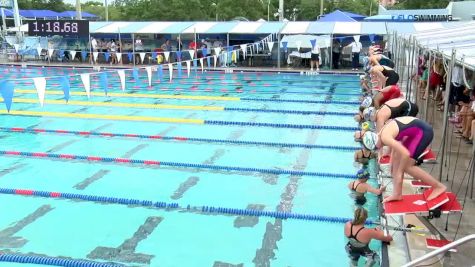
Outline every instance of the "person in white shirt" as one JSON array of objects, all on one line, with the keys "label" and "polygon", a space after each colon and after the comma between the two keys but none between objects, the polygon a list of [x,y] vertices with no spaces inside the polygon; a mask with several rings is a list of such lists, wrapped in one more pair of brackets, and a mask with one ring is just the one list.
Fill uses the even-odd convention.
[{"label": "person in white shirt", "polygon": [[316,67],[316,71],[319,71],[320,61],[319,54],[320,56],[320,49],[319,45],[315,42],[315,44],[312,49],[311,52],[311,61],[310,63],[311,67],[311,71],[315,70],[314,69],[314,64]]},{"label": "person in white shirt", "polygon": [[359,58],[362,47],[362,46],[361,42],[357,41],[353,41],[352,43],[348,45],[352,50],[352,70],[358,70],[359,64]]}]

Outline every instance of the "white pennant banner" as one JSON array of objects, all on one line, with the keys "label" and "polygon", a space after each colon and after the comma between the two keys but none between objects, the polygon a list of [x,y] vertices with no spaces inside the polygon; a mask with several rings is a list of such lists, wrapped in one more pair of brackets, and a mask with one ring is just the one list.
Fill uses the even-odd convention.
[{"label": "white pennant banner", "polygon": [[76,51],[74,50],[70,50],[69,53],[71,57],[71,60],[74,60],[76,55]]},{"label": "white pennant banner", "polygon": [[121,90],[124,91],[125,91],[125,71],[123,70],[118,70],[117,72],[120,80],[121,86]]},{"label": "white pennant banner", "polygon": [[90,74],[88,73],[82,73],[84,74],[80,74],[81,79],[83,83],[84,87],[85,90],[88,98],[90,97]]},{"label": "white pennant banner", "polygon": [[245,60],[246,57],[247,49],[247,45],[245,44],[241,44],[243,45],[240,45],[242,52],[243,50],[243,56]]},{"label": "white pennant banner", "polygon": [[296,45],[297,51],[300,51],[301,45],[302,44],[301,41],[296,41]]},{"label": "white pennant banner", "polygon": [[37,50],[38,56],[41,56],[42,48],[41,47],[37,47]]},{"label": "white pennant banner", "polygon": [[141,63],[143,63],[145,58],[146,53],[144,52],[143,52],[139,53],[139,54],[141,61]]},{"label": "white pennant banner", "polygon": [[228,60],[228,52],[224,53],[224,66],[227,66]]},{"label": "white pennant banner", "polygon": [[171,83],[173,76],[173,64],[171,63],[168,64],[169,69],[169,73],[170,81]]},{"label": "white pennant banner", "polygon": [[194,50],[190,50],[187,52],[189,52],[191,60],[193,60],[195,55],[195,51]]},{"label": "white pennant banner", "polygon": [[48,55],[50,59],[53,54],[54,50],[54,49],[48,49]]},{"label": "white pennant banner", "polygon": [[204,72],[204,59],[202,58],[198,59],[200,60],[201,68],[202,72]]},{"label": "white pennant banner", "polygon": [[166,61],[168,62],[169,60],[170,52],[164,52],[164,56]]},{"label": "white pennant banner", "polygon": [[221,51],[221,48],[220,47],[216,47],[215,49],[214,47],[215,55],[220,55]]},{"label": "white pennant banner", "polygon": [[43,77],[39,77],[37,78],[33,78],[33,80],[35,87],[37,91],[39,101],[41,106],[43,106],[44,102],[46,85],[46,79]]},{"label": "white pennant banner", "polygon": [[15,44],[13,45],[16,53],[18,53],[19,49],[19,44]]},{"label": "white pennant banner", "polygon": [[190,76],[191,66],[191,61],[186,61],[187,73],[188,78]]},{"label": "white pennant banner", "polygon": [[272,41],[270,42],[268,42],[268,47],[270,52],[272,52],[273,46],[274,46],[274,42]]},{"label": "white pennant banner", "polygon": [[116,53],[116,55],[118,63],[120,63],[122,59],[122,53]]},{"label": "white pennant banner", "polygon": [[218,59],[217,55],[213,55],[214,63],[214,68],[216,68],[217,62],[217,57]]},{"label": "white pennant banner", "polygon": [[152,67],[150,66],[145,68],[147,69],[146,70],[148,78],[149,87],[151,86],[152,78]]},{"label": "white pennant banner", "polygon": [[97,61],[98,56],[99,52],[93,52],[93,57],[94,61]]}]

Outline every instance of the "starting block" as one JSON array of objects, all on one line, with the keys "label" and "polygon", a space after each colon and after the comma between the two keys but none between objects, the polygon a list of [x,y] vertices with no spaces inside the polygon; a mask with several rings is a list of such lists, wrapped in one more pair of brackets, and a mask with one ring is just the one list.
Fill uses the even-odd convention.
[{"label": "starting block", "polygon": [[391,160],[390,155],[385,155],[381,157],[378,162],[380,165],[384,165],[392,163],[391,162]]},{"label": "starting block", "polygon": [[421,154],[424,163],[437,163],[437,160],[434,152],[429,148],[425,150],[422,155]]},{"label": "starting block", "polygon": [[[442,247],[448,244],[452,243],[452,241],[446,240],[440,240],[427,238],[426,240],[426,244],[427,248],[432,249],[437,249]],[[450,249],[449,251],[453,252],[457,252],[456,249]]]},{"label": "starting block", "polygon": [[412,182],[411,180],[411,186],[417,188],[430,188],[431,186],[427,184],[422,182],[422,181],[413,180]]},{"label": "starting block", "polygon": [[443,213],[445,214],[453,212],[462,212],[462,208],[460,203],[456,200],[456,195],[450,192],[447,192],[428,202],[426,199],[432,191],[430,189],[421,194],[403,195],[402,200],[389,202],[384,203],[384,209],[386,215],[403,215],[407,214],[428,215],[438,213]]}]

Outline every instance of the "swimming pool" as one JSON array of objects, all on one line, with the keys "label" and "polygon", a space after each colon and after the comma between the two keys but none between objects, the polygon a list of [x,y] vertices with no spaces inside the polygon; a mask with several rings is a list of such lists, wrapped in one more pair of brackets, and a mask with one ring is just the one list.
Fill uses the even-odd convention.
[{"label": "swimming pool", "polygon": [[[175,73],[171,83],[165,70],[163,77],[154,71],[152,87],[148,87],[146,71],[139,71],[139,81],[133,80],[133,71],[126,71],[126,90],[122,93],[117,73],[109,73],[107,97],[99,80],[91,76],[91,98],[87,98],[77,72],[91,72],[85,69],[4,67],[0,72],[3,78],[50,76],[70,76],[71,96],[67,104],[56,78],[48,80],[44,107],[39,106],[31,79],[16,81],[15,98],[9,115],[2,106],[0,124],[0,249],[5,252],[120,263],[129,266],[254,266],[347,266],[342,219],[351,217],[354,205],[346,186],[357,170],[353,163],[353,150],[358,147],[351,136],[356,126],[352,116],[358,106],[359,84],[357,75],[317,75],[207,72]],[[371,197],[366,205],[370,210],[371,219],[377,220],[376,201]],[[370,245],[376,249],[380,245],[375,242]]]}]

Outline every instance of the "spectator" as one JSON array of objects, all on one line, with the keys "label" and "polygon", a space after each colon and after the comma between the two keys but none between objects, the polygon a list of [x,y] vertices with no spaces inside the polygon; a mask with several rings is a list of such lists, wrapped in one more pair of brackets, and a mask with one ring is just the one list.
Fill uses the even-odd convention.
[{"label": "spectator", "polygon": [[111,60],[111,65],[113,64],[117,64],[118,62],[116,53],[117,51],[117,46],[114,39],[112,39],[110,43]]},{"label": "spectator", "polygon": [[137,65],[141,64],[140,52],[141,54],[144,50],[143,44],[141,39],[139,38],[141,37],[137,37],[137,39],[135,41],[135,64]]},{"label": "spectator", "polygon": [[352,53],[352,70],[358,70],[359,64],[359,58],[362,47],[362,46],[361,42],[354,40],[354,41],[347,46],[347,47],[351,47]]},{"label": "spectator", "polygon": [[223,44],[218,36],[217,38],[213,44],[213,48],[215,48],[222,47],[223,45]]},{"label": "spectator", "polygon": [[336,40],[333,41],[332,50],[332,64],[334,69],[338,69],[339,67],[340,56],[341,50],[341,44]]},{"label": "spectator", "polygon": [[169,39],[166,39],[165,44],[164,42],[161,46],[161,48],[164,52],[167,51],[165,52],[170,52],[172,50],[171,46],[170,41]]},{"label": "spectator", "polygon": [[314,69],[314,65],[315,65],[317,73],[319,71],[320,61],[320,48],[317,42],[315,42],[315,44],[312,49],[311,52],[311,71],[315,70]]}]

